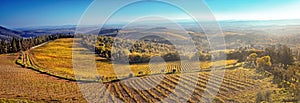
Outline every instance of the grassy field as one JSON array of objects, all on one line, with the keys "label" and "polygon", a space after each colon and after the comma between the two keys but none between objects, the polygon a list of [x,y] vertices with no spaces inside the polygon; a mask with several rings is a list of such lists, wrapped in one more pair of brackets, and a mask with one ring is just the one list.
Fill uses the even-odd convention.
[{"label": "grassy field", "polygon": [[[36,65],[36,68],[42,71],[63,77],[68,78],[74,79],[74,73],[72,61],[72,49],[79,51],[86,50],[85,48],[72,48],[73,43],[73,39],[71,38],[67,38],[69,39],[59,39],[42,46],[41,46],[29,51],[28,53],[23,53],[27,55],[23,58],[29,58],[32,64],[32,65]],[[186,71],[194,72],[195,70],[194,71],[190,71],[191,65],[182,65],[180,64],[182,63],[174,61],[176,62],[168,62],[164,65],[165,64],[157,64],[160,65],[156,67],[163,67],[163,66],[167,69],[162,72],[160,68],[152,70],[150,70],[149,65],[148,63],[138,64],[134,64],[130,65],[130,68],[133,73],[132,76],[137,76],[153,74],[168,73],[173,71],[175,68],[177,72],[181,72]],[[98,73],[102,76],[104,76],[103,80],[104,82],[113,80],[117,79],[112,63],[107,61],[103,58],[99,57],[95,54],[96,65]],[[207,62],[203,62],[195,63],[204,70],[209,70],[212,65],[212,62],[206,61]],[[220,61],[214,62],[215,66],[223,66],[219,64],[226,62],[227,65],[233,65],[237,63],[237,60],[225,60],[227,61],[222,60],[224,61]],[[119,70],[117,71],[121,72],[125,74],[119,74],[120,78],[125,78],[129,76],[129,74],[125,71]],[[79,57],[85,58],[88,55],[84,54],[80,54]],[[86,76],[88,74],[81,74]],[[76,39],[74,40],[78,40],[80,39]],[[74,44],[77,45],[79,44]]]}]

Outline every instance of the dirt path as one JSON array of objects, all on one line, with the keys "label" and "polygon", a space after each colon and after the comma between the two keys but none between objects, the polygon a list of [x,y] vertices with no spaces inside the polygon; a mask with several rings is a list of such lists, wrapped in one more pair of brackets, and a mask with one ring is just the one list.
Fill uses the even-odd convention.
[{"label": "dirt path", "polygon": [[65,80],[63,80],[33,71],[29,69],[23,68],[19,66],[14,63],[17,56],[1,55],[0,56],[0,98],[17,99],[23,99],[30,100],[38,102],[86,102],[84,98],[82,96],[80,92],[76,83],[74,82],[69,82]]},{"label": "dirt path", "polygon": [[30,48],[30,49],[34,49],[38,47],[42,46],[52,41],[53,40],[48,41],[43,43]]}]

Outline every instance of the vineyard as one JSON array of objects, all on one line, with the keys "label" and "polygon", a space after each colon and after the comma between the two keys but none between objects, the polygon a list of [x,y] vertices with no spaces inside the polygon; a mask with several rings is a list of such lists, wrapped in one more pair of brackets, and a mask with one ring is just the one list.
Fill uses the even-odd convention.
[{"label": "vineyard", "polygon": [[[246,92],[251,91],[255,91],[259,86],[259,82],[250,78],[255,75],[255,71],[250,71],[246,69],[238,69],[234,70],[226,70],[225,73],[224,80],[220,79],[223,76],[213,75],[208,72],[190,73],[176,74],[172,74],[166,75],[162,74],[150,76],[146,76],[124,80],[119,82],[107,83],[101,85],[97,83],[80,83],[85,86],[84,90],[89,91],[89,89],[91,94],[97,92],[96,94],[86,95],[86,98],[93,101],[94,100],[98,102],[114,102],[118,101],[131,102],[155,102],[163,100],[167,97],[170,97],[171,93],[175,94],[167,101],[172,102],[181,102],[177,100],[179,100],[191,102],[206,101],[211,93],[217,91],[218,93],[216,98],[212,101],[219,102],[238,102],[242,99],[234,99],[236,95],[248,93]],[[16,87],[21,89],[17,91],[25,91],[23,92],[18,92],[15,98],[27,98],[27,100],[38,101],[59,102],[72,102],[70,101],[77,102],[85,102],[81,96],[77,86],[75,82],[69,82],[62,79],[56,79],[51,76],[43,75],[31,71],[28,69],[20,68],[16,70],[21,70],[23,71],[12,77],[8,77],[10,75],[1,76],[2,80],[6,80],[7,78],[11,78],[12,81],[8,81],[0,82],[5,86],[0,88],[3,92],[13,94],[11,93],[15,93],[12,88]],[[192,90],[194,90],[190,98],[178,98],[181,97],[185,97],[183,95]],[[216,84],[222,81],[223,82],[219,90],[219,92]],[[216,78],[210,80],[211,83],[208,87],[207,83],[209,80],[209,76]],[[93,86],[88,86],[95,84],[99,86],[98,88],[93,88]],[[189,85],[196,84],[195,90]],[[204,91],[208,93],[208,96],[203,96]],[[45,97],[45,93],[46,94],[52,97]],[[173,90],[177,86],[179,90]],[[21,78],[25,76],[29,78]],[[35,91],[32,94],[32,89]],[[6,95],[3,93],[2,97]],[[8,70],[14,70],[13,68]],[[147,88],[142,90],[141,88]],[[25,93],[30,93],[30,95]],[[2,79],[5,77],[6,79]]]},{"label": "vineyard", "polygon": [[[208,92],[211,96],[210,92],[218,92],[216,99],[213,101],[220,102],[224,102],[232,100],[232,96],[243,91],[255,89],[255,81],[251,79],[247,79],[250,75],[245,74],[245,72],[238,71],[240,72],[226,72],[225,77],[222,81],[218,81],[223,77],[215,75],[212,75],[207,72],[200,72],[197,79],[195,78],[198,73],[176,74],[172,74],[164,76],[163,74],[129,79],[124,81],[109,83],[104,84],[97,92],[102,93],[100,100],[104,102],[115,102],[119,99],[125,102],[155,102],[160,101],[169,96],[170,93],[174,93],[176,96],[170,99],[173,100],[168,102],[178,102],[177,100],[185,94],[185,91],[192,91],[192,88],[190,88],[190,84],[196,84],[195,90],[190,98],[185,98],[181,100],[185,101],[192,102],[200,101],[202,97],[201,96],[204,92]],[[206,86],[210,76],[218,79],[210,81],[214,84],[208,87]],[[217,83],[222,83],[219,92],[217,87]],[[174,91],[175,86],[179,86],[179,91]],[[141,90],[137,88],[151,88],[147,90]],[[104,91],[106,87],[108,91]],[[207,100],[210,98],[206,98],[203,100]],[[183,80],[179,82],[180,78]],[[68,79],[67,77],[62,79]],[[157,86],[153,84],[158,84]],[[51,74],[49,75],[56,76]],[[161,82],[158,80],[162,80]]]},{"label": "vineyard", "polygon": [[[86,91],[91,91],[90,95],[93,95],[93,93],[99,93],[100,98],[89,98],[89,100],[94,101],[109,102],[113,102],[122,101],[127,103],[140,102],[150,102],[150,103],[162,101],[173,102],[181,102],[185,101],[195,103],[200,101],[204,102],[208,102],[213,95],[212,92],[217,92],[216,98],[212,101],[217,103],[224,102],[238,102],[233,99],[235,95],[245,92],[257,89],[257,86],[255,81],[251,79],[245,79],[250,75],[236,75],[239,73],[243,74],[244,70],[240,70],[239,72],[235,71],[231,71],[227,72],[223,80],[221,81],[222,76],[214,75],[207,72],[195,73],[182,74],[160,75],[150,76],[138,78],[134,78],[118,82],[111,83],[107,83],[102,86],[96,89],[88,86],[84,89],[91,89]],[[220,82],[223,82],[219,90],[217,87]],[[187,96],[189,91],[193,91],[190,97]],[[191,88],[192,84],[196,84],[195,88]],[[207,84],[209,80],[212,84],[208,86]],[[205,91],[208,95],[203,96]],[[210,76],[214,78],[210,80]],[[175,91],[175,86],[177,88]]]},{"label": "vineyard", "polygon": [[[228,60],[212,62],[205,62],[181,64],[182,63],[176,61],[172,62],[147,64],[148,63],[135,64],[129,65],[134,74],[115,74],[111,63],[100,57],[95,57],[98,72],[101,77],[100,78],[94,77],[85,77],[88,78],[95,78],[91,81],[100,81],[96,79],[102,79],[103,84],[96,88],[92,86],[88,86],[94,84],[98,85],[98,83],[81,83],[84,87],[83,91],[88,91],[92,93],[97,92],[96,94],[86,94],[88,100],[107,102],[153,102],[163,101],[170,102],[180,102],[184,101],[191,102],[196,102],[201,101],[206,102],[217,93],[215,98],[211,101],[218,102],[240,102],[235,100],[236,95],[259,88],[256,80],[252,79],[255,74],[253,70],[251,71],[244,69],[225,69],[224,77],[221,75],[211,74],[209,70],[213,63],[218,67],[225,66],[221,65],[224,61],[226,64],[226,68],[238,68],[241,64],[236,62],[238,60]],[[58,78],[71,81],[77,81],[74,77],[74,72],[72,66],[71,44],[73,39],[59,39],[31,50],[20,53],[16,63],[24,67]],[[200,66],[201,70],[192,68],[195,66]],[[77,50],[84,50],[84,48],[74,48]],[[88,79],[82,78],[84,82]],[[81,55],[85,58],[85,53]],[[90,98],[95,96],[100,98]],[[86,73],[81,75],[86,76]],[[195,88],[192,88],[194,83]]]}]

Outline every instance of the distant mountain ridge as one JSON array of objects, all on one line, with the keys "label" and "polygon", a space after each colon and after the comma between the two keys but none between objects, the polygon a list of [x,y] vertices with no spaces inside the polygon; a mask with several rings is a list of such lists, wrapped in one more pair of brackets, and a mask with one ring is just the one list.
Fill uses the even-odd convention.
[{"label": "distant mountain ridge", "polygon": [[[42,28],[20,29],[13,30],[6,28],[2,26],[0,26],[0,39],[5,39],[20,38],[25,38],[34,37],[42,35],[57,34],[74,34],[76,30],[77,29],[73,26],[67,26],[51,27],[47,28],[47,27]],[[104,29],[104,27],[101,31],[97,30],[93,30],[98,28],[93,26],[92,26],[89,26],[82,28],[88,30],[87,34],[102,35],[116,35],[120,29],[107,29],[109,28]]]},{"label": "distant mountain ridge", "polygon": [[45,29],[47,28],[43,29],[27,29],[29,30],[23,29],[17,29],[15,30],[9,29],[3,26],[0,26],[0,39],[5,39],[20,38],[24,38],[35,37],[41,35],[58,34],[74,34],[75,30],[75,28],[53,28]]},{"label": "distant mountain ridge", "polygon": [[5,39],[18,38],[22,38],[21,34],[22,36],[22,32],[11,30],[6,28],[2,26],[0,26],[0,39]]}]

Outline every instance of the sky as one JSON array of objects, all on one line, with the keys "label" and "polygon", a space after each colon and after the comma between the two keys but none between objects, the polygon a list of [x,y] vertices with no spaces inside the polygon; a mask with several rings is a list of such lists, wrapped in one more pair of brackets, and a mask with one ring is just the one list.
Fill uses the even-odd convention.
[{"label": "sky", "polygon": [[[0,0],[0,25],[5,26],[11,28],[15,28],[37,26],[46,26],[69,25],[75,25],[79,22],[81,17],[85,12],[88,7],[93,3],[93,0]],[[269,20],[292,19],[300,19],[300,0],[204,0],[208,7],[211,11],[217,20]],[[117,12],[111,17],[111,21],[116,23],[123,22],[134,17],[142,17],[146,15],[163,16],[167,16],[171,19],[177,20],[186,19],[190,19],[182,10],[172,6],[164,4],[153,2],[143,2],[124,7]],[[101,15],[99,11],[104,11],[110,7],[117,6],[114,2],[116,0],[103,0],[103,2],[107,2],[110,5],[99,5],[99,9],[95,10],[90,11],[95,14]],[[95,21],[102,19],[106,19],[99,17],[90,17],[90,25],[94,25]],[[186,4],[193,4],[193,2],[188,2],[187,0]],[[196,10],[191,12],[198,12]]]}]

